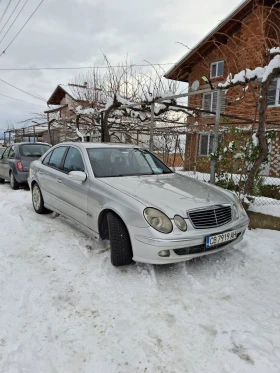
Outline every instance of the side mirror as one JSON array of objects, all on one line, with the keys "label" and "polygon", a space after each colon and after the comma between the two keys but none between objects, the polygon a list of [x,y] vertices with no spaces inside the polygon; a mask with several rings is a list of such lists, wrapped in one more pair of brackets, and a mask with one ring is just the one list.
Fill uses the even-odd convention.
[{"label": "side mirror", "polygon": [[87,176],[85,172],[79,171],[70,171],[68,175],[71,180],[76,181],[84,182],[87,178]]}]

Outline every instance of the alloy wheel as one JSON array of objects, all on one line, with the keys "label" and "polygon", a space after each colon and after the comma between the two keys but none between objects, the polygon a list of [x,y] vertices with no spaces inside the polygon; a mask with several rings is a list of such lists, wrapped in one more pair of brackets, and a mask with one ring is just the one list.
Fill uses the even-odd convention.
[{"label": "alloy wheel", "polygon": [[41,197],[39,189],[37,185],[36,184],[33,188],[33,194],[32,192],[33,202],[34,206],[36,210],[39,210],[40,209],[41,201]]}]

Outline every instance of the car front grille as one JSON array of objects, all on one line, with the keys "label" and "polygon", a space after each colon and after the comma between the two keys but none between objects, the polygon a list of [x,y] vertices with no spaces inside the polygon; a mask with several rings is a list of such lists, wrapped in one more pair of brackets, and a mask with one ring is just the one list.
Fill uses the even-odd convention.
[{"label": "car front grille", "polygon": [[215,206],[211,208],[207,209],[201,209],[190,211],[188,213],[189,218],[194,228],[199,229],[203,229],[219,227],[231,222],[232,218],[232,214],[231,205],[225,206]]},{"label": "car front grille", "polygon": [[[206,245],[204,244],[199,245],[185,248],[178,249],[174,249],[175,254],[180,255],[178,256],[196,254],[203,253],[207,251],[213,250],[220,249],[225,246],[229,245],[232,242],[227,242],[219,245],[211,246],[213,247],[206,248]],[[242,233],[238,233],[237,236],[237,237],[234,241],[239,237]]]}]

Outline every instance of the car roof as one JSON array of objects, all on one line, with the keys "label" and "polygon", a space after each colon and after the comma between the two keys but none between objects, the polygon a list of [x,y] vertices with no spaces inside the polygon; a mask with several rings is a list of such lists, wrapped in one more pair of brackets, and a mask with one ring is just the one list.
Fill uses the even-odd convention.
[{"label": "car roof", "polygon": [[14,143],[7,146],[12,146],[27,145],[46,145],[51,146],[50,144],[41,142],[21,142],[17,143]]},{"label": "car roof", "polygon": [[62,145],[67,146],[76,145],[80,147],[81,148],[110,148],[108,147],[117,148],[139,148],[139,146],[131,144],[115,143],[101,143],[83,142],[64,142],[56,145]]}]

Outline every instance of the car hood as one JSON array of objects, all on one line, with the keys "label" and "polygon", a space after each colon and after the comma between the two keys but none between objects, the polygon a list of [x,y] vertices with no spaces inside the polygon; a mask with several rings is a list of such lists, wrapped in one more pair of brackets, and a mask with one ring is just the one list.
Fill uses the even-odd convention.
[{"label": "car hood", "polygon": [[197,208],[211,206],[218,204],[231,204],[233,201],[228,192],[211,185],[183,175],[174,173],[170,174],[162,175],[135,176],[125,177],[103,178],[103,182],[138,200],[148,207],[154,207],[164,212],[171,218],[176,214],[180,214],[182,217],[186,217],[186,211]]}]

